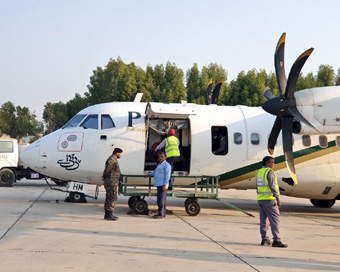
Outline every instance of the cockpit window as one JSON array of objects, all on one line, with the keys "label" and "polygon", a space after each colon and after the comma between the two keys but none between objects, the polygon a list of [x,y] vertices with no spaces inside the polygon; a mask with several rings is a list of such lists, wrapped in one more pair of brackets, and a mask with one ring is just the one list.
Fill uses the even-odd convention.
[{"label": "cockpit window", "polygon": [[105,129],[114,128],[115,126],[115,125],[111,117],[109,116],[111,115],[106,114],[102,114],[101,117],[101,129]]},{"label": "cockpit window", "polygon": [[92,115],[88,115],[87,118],[79,125],[85,128],[92,129],[98,129],[98,115],[90,114]]},{"label": "cockpit window", "polygon": [[81,121],[85,118],[86,114],[78,114],[80,115],[76,115],[63,126],[63,128],[70,127],[74,127],[78,126]]}]

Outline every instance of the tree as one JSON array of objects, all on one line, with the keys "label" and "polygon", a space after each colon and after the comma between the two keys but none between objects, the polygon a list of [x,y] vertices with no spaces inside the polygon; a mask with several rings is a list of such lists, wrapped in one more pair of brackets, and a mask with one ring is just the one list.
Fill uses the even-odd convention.
[{"label": "tree", "polygon": [[223,104],[222,100],[225,101],[227,96],[227,92],[226,91],[228,86],[226,82],[227,76],[227,72],[222,66],[215,63],[211,63],[207,66],[203,66],[200,72],[199,72],[197,64],[194,64],[192,68],[188,70],[186,74],[188,103],[189,102],[200,104],[206,104],[206,88],[211,78],[214,85],[217,84],[220,79],[223,78],[225,83],[221,85],[219,104]]},{"label": "tree", "polygon": [[165,85],[165,89],[163,89],[162,93],[161,102],[174,103],[180,103],[181,101],[186,99],[186,89],[183,82],[184,76],[183,70],[179,68],[174,64],[176,63],[167,62],[164,74]]},{"label": "tree", "polygon": [[255,68],[245,73],[245,71],[240,72],[236,80],[230,81],[230,98],[229,105],[237,105],[258,106],[262,105],[266,100],[263,95],[263,91],[267,85],[268,86],[273,89],[274,95],[277,91],[277,86],[274,80],[274,75],[272,74],[267,75],[266,71],[263,69],[258,72]]},{"label": "tree", "polygon": [[195,63],[192,68],[188,69],[186,76],[187,94],[187,98],[189,103],[197,103],[202,104],[200,103],[201,93],[201,83],[200,74],[197,63]]},{"label": "tree", "polygon": [[329,86],[334,86],[335,84],[335,73],[331,65],[320,65],[319,68],[316,79],[316,82],[318,87]]},{"label": "tree", "polygon": [[90,83],[88,86],[88,92],[85,93],[89,105],[108,102],[119,101],[133,101],[137,93],[139,92],[143,93],[143,101],[148,101],[152,100],[152,94],[150,93],[150,89],[152,90],[153,83],[149,74],[147,79],[146,72],[141,68],[135,65],[134,63],[126,64],[118,57],[116,61],[111,59],[104,69],[97,67],[97,70],[93,71],[93,74],[90,78]]},{"label": "tree", "polygon": [[1,131],[6,134],[13,138],[21,139],[26,136],[38,136],[38,134],[42,133],[43,129],[43,124],[36,119],[35,113],[31,113],[27,107],[23,107],[19,106],[15,107],[13,103],[8,101],[2,105],[0,109]]},{"label": "tree", "polygon": [[88,102],[86,97],[81,97],[81,95],[77,93],[76,93],[74,98],[70,100],[66,103],[67,116],[68,120],[70,119],[80,111],[88,106]]},{"label": "tree", "polygon": [[339,86],[340,84],[340,68],[338,68],[337,72],[335,85]]},{"label": "tree", "polygon": [[60,128],[69,120],[67,113],[67,108],[66,104],[65,104],[60,101],[61,102],[55,103],[47,102],[44,107],[43,116],[46,125],[46,129],[45,134],[51,133],[51,132]]},{"label": "tree", "polygon": [[13,103],[9,101],[3,104],[0,109],[0,119],[2,120],[1,123],[2,127],[1,128],[2,133],[4,133],[11,136],[11,137],[16,138],[16,132],[15,123],[16,115],[15,117],[16,111],[16,109]]},{"label": "tree", "polygon": [[305,76],[301,73],[299,77],[297,82],[296,91],[302,90],[305,89],[313,88],[317,86],[316,80],[317,81],[312,72],[310,72]]}]

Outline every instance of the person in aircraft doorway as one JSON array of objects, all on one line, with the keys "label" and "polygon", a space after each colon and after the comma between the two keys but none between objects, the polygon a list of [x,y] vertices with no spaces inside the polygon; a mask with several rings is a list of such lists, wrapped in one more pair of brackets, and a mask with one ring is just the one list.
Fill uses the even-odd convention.
[{"label": "person in aircraft doorway", "polygon": [[[165,147],[165,150],[166,160],[171,166],[171,173],[173,173],[174,169],[174,165],[177,160],[178,160],[180,156],[180,152],[179,148],[180,142],[176,136],[175,138],[175,131],[174,129],[170,129],[168,133],[169,136],[166,138],[156,147],[155,152]],[[172,180],[171,178],[169,184],[172,185]]]},{"label": "person in aircraft doorway", "polygon": [[227,139],[226,135],[222,134],[224,133],[222,132],[219,133],[220,140],[218,149],[213,152],[214,155],[225,155],[227,152],[227,145],[228,147]]},{"label": "person in aircraft doorway", "polygon": [[279,209],[281,206],[281,201],[279,198],[280,195],[278,182],[277,181],[277,177],[274,171],[274,158],[269,156],[265,156],[262,161],[262,168],[258,171],[256,175],[257,195],[257,199],[260,210],[260,231],[262,239],[261,245],[271,245],[271,242],[267,235],[268,228],[267,217],[269,220],[274,240],[271,247],[287,248],[287,245],[282,243],[279,234],[280,214]]},{"label": "person in aircraft doorway", "polygon": [[104,171],[102,177],[103,182],[104,180],[104,186],[106,191],[105,204],[104,203],[105,214],[104,219],[108,220],[112,220],[114,221],[120,218],[114,215],[113,216],[113,212],[118,198],[118,188],[120,176],[120,170],[119,165],[117,160],[121,157],[123,151],[119,148],[115,148],[112,155],[107,159]]}]

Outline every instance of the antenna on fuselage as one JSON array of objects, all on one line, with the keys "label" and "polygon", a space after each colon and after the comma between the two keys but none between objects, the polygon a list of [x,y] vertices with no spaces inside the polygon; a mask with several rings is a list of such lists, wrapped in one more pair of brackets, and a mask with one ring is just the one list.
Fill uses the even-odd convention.
[{"label": "antenna on fuselage", "polygon": [[140,103],[143,95],[143,93],[137,93],[134,100],[135,103]]}]

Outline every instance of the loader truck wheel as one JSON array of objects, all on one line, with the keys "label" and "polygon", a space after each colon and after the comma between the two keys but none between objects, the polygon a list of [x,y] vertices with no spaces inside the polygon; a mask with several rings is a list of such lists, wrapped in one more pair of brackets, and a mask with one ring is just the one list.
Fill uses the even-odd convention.
[{"label": "loader truck wheel", "polygon": [[14,182],[15,182],[16,178],[15,173],[10,169],[1,169],[0,172],[0,187],[12,187]]}]

